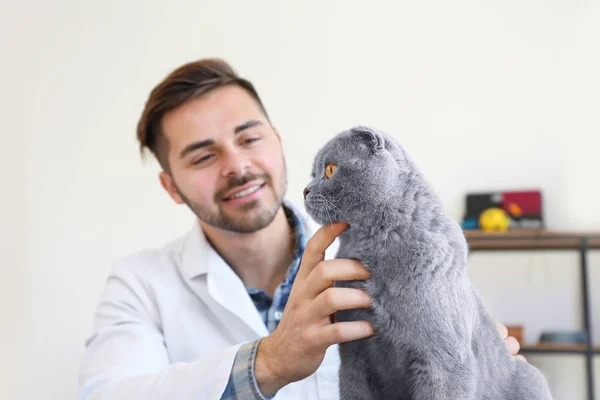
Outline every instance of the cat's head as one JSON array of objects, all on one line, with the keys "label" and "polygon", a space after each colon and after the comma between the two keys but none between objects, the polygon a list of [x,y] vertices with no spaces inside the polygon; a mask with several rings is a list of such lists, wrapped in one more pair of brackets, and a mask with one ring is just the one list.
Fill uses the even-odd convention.
[{"label": "cat's head", "polygon": [[391,198],[397,198],[400,188],[401,178],[409,169],[410,163],[400,146],[391,138],[385,134],[363,126],[358,126],[340,133],[323,146],[314,159],[310,182],[304,190],[306,210],[313,219],[322,225],[335,221],[343,221],[352,224],[367,225],[369,216],[373,213],[373,208],[387,203]]}]

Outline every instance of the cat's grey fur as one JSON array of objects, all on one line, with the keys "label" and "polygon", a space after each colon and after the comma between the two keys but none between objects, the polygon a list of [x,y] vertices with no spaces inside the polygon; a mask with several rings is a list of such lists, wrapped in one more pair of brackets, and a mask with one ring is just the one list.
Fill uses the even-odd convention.
[{"label": "cat's grey fur", "polygon": [[[337,312],[337,321],[370,320],[376,332],[373,337],[341,344],[340,395],[341,400],[391,399],[400,400],[541,400],[552,399],[546,380],[539,370],[509,354],[494,322],[470,282],[466,272],[468,246],[460,226],[444,212],[441,202],[401,146],[390,135],[365,127],[355,127],[336,136],[321,149],[315,158],[305,206],[310,216],[323,225],[333,221],[344,221],[350,224],[340,237],[340,246],[337,258],[359,259],[370,272],[371,278],[365,281],[339,282],[335,286],[364,288],[372,298],[372,308]],[[327,163],[335,163],[337,168],[329,180],[324,176]]]}]

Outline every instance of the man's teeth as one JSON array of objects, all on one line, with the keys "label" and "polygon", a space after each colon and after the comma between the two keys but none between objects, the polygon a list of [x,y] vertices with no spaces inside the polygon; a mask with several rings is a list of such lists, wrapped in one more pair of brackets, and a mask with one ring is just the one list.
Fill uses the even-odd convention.
[{"label": "man's teeth", "polygon": [[242,197],[252,193],[256,191],[260,188],[260,185],[257,185],[244,190],[230,197],[230,199],[234,199]]}]

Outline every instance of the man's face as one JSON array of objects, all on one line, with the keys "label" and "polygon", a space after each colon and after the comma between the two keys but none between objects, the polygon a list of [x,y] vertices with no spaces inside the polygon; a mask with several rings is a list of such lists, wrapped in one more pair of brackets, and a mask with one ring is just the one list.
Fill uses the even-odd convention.
[{"label": "man's face", "polygon": [[280,207],[286,188],[286,169],[279,135],[270,125],[255,99],[238,86],[226,86],[210,92],[166,114],[162,121],[162,130],[169,143],[169,159],[171,174],[162,172],[160,178],[163,186],[178,204],[186,203],[202,222],[217,228],[236,232],[249,233],[262,229],[271,223]]}]

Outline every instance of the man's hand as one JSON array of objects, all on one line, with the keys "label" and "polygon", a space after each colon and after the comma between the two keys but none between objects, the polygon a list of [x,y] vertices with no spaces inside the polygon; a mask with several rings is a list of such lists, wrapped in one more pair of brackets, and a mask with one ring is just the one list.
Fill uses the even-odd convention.
[{"label": "man's hand", "polygon": [[358,261],[346,259],[324,260],[325,251],[349,225],[337,222],[321,227],[308,242],[288,301],[278,327],[260,342],[255,363],[255,375],[261,392],[268,397],[272,396],[285,385],[306,378],[315,372],[323,361],[327,348],[332,345],[367,337],[374,334],[373,328],[368,321],[358,321],[331,323],[330,315],[340,310],[371,307],[371,299],[365,291],[358,289],[333,287],[333,281],[356,280],[369,279],[369,274],[365,267]]},{"label": "man's hand", "polygon": [[521,360],[526,362],[526,358],[522,355],[519,355],[518,353],[520,349],[520,345],[518,341],[513,337],[508,335],[508,330],[506,326],[502,324],[497,322],[497,328],[499,332],[502,339],[504,340],[506,347],[510,354]]}]

